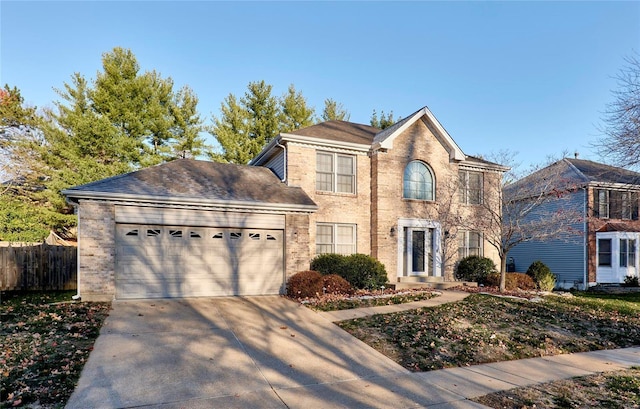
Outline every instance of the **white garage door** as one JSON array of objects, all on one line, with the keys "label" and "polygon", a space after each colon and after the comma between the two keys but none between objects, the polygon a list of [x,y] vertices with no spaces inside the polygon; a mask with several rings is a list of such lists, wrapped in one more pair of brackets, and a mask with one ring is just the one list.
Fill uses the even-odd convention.
[{"label": "white garage door", "polygon": [[116,298],[161,298],[184,297],[276,294],[280,292],[284,280],[283,261],[283,230],[224,228],[123,224],[116,224]]}]

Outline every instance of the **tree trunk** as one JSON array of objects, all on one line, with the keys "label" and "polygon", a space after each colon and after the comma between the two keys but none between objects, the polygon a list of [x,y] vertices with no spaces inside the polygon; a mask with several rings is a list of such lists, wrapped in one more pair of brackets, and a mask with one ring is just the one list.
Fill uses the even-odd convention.
[{"label": "tree trunk", "polygon": [[501,293],[506,291],[506,268],[507,258],[506,254],[500,257],[501,260],[500,265],[501,263],[500,270],[500,281],[499,290]]}]

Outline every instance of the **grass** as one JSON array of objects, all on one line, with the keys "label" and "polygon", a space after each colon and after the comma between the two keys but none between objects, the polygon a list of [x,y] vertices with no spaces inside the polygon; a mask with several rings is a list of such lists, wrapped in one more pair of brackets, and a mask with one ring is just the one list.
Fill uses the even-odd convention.
[{"label": "grass", "polygon": [[420,290],[413,290],[387,294],[379,294],[367,292],[361,292],[352,297],[347,297],[340,295],[326,295],[319,298],[304,300],[303,303],[314,310],[325,311],[332,311],[359,308],[400,304],[430,299],[439,295],[439,293],[430,291]]},{"label": "grass", "polygon": [[93,303],[71,302],[71,297],[75,292],[56,292],[3,293],[0,305],[0,372],[2,379],[2,388],[0,392],[0,408],[27,406],[43,408],[63,408],[74,389],[81,371],[87,359],[110,307],[109,303]]},{"label": "grass", "polygon": [[378,315],[340,322],[338,325],[411,371],[421,371],[558,354],[625,347],[640,345],[640,316],[635,298],[626,296],[604,297],[585,296],[571,297],[549,296],[538,302],[473,294],[465,300],[432,308],[426,308],[390,314]]},{"label": "grass", "polygon": [[506,408],[518,409],[537,408],[535,409],[554,408],[640,408],[640,367],[634,367],[629,369],[585,376],[499,392],[473,399],[474,401],[493,408],[500,409]]}]

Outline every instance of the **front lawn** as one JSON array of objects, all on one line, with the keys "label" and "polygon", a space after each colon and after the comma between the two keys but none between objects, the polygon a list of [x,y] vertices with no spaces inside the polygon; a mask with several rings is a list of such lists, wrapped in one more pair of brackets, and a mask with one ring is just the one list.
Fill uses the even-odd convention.
[{"label": "front lawn", "polygon": [[0,305],[0,373],[2,377],[2,386],[0,394],[0,407],[4,408],[25,406],[44,408],[62,408],[72,394],[104,319],[108,314],[110,303],[95,303],[71,302],[71,297],[75,292],[61,292],[3,293]]},{"label": "front lawn", "polygon": [[557,354],[626,347],[640,345],[640,305],[633,297],[596,297],[588,296],[570,297],[548,296],[536,302],[510,298],[503,298],[486,295],[473,294],[462,301],[434,307],[389,314],[371,316],[337,323],[344,329],[410,370],[421,371]]}]

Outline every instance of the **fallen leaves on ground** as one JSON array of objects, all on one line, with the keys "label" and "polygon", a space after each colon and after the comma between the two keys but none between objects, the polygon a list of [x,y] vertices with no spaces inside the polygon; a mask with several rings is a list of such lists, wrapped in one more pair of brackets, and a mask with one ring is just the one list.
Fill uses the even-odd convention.
[{"label": "fallen leaves on ground", "polygon": [[47,293],[3,294],[0,306],[0,319],[2,323],[0,330],[0,373],[2,377],[2,389],[0,393],[0,408],[17,407],[29,404],[44,408],[63,407],[73,391],[82,369],[87,359],[110,307],[109,303],[63,302],[55,302],[62,298],[70,300],[73,292],[51,292]]},{"label": "fallen leaves on ground", "polygon": [[561,297],[546,297],[536,302],[518,299],[473,294],[462,301],[434,307],[389,314],[381,314],[338,323],[342,328],[370,345],[411,371],[426,371],[444,368],[585,351],[626,347],[640,345],[640,317],[636,314],[627,314],[612,310],[605,310],[588,302],[574,299],[566,300]]},{"label": "fallen leaves on ground", "polygon": [[399,304],[430,299],[441,294],[440,292],[422,289],[409,289],[401,290],[386,289],[382,290],[358,290],[355,294],[348,296],[337,294],[326,294],[313,298],[296,299],[297,301],[315,310],[324,311],[330,311],[369,307]]}]

